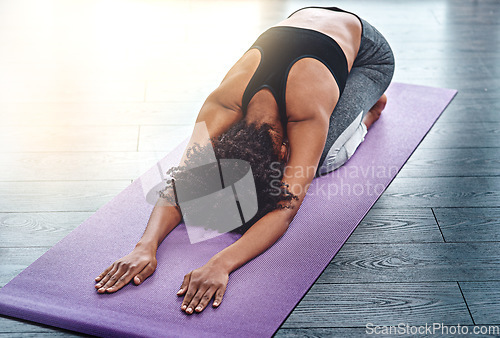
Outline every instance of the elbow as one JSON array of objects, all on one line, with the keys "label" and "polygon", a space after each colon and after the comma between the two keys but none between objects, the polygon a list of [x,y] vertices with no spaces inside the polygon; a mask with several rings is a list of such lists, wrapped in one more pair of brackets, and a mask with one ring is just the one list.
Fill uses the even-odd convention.
[{"label": "elbow", "polygon": [[289,208],[283,209],[283,215],[282,213],[283,218],[283,222],[286,229],[284,230],[286,231],[293,220],[297,212],[298,207],[296,206],[292,207],[294,208]]},{"label": "elbow", "polygon": [[300,199],[299,201],[294,201],[286,203],[278,203],[278,204],[277,208],[272,211],[271,213],[275,215],[276,218],[278,218],[280,223],[285,223],[287,227],[288,227],[293,220],[301,204],[301,203]]}]

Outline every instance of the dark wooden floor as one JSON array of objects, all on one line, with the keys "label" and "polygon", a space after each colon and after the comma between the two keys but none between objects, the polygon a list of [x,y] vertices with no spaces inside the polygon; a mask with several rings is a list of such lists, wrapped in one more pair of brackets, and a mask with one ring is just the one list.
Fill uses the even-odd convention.
[{"label": "dark wooden floor", "polygon": [[[375,325],[422,324],[466,325],[470,329],[484,325],[500,328],[500,80],[500,2],[493,0],[464,0],[294,1],[122,1],[54,1],[2,0],[0,10],[0,287],[8,282],[168,152],[189,134],[201,103],[260,32],[298,8],[308,5],[336,5],[356,12],[377,27],[392,44],[397,64],[394,81],[458,89],[460,92],[372,210],[277,332],[275,336],[365,336],[367,322]],[[0,336],[70,336],[74,333],[0,316]]]}]

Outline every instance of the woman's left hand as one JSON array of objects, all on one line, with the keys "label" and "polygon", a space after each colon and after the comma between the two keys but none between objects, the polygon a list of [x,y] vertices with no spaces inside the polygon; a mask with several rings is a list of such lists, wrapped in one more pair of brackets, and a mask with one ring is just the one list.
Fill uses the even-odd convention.
[{"label": "woman's left hand", "polygon": [[215,298],[213,304],[214,308],[219,306],[222,300],[228,282],[229,274],[225,269],[218,265],[208,262],[207,264],[186,274],[180,289],[177,293],[178,297],[185,294],[184,300],[181,306],[181,310],[185,311],[188,315],[194,312],[201,312],[208,304],[214,295],[215,293]]}]

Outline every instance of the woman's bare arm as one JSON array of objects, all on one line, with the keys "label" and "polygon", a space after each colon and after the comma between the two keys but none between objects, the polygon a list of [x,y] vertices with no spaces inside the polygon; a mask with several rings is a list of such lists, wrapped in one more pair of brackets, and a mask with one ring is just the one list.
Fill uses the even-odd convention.
[{"label": "woman's bare arm", "polygon": [[[180,222],[182,218],[179,208],[169,201],[175,201],[171,188],[163,194],[170,194],[170,200],[163,198],[159,198],[152,212],[143,235],[131,253],[117,260],[107,268],[95,279],[96,283],[95,287],[100,293],[117,291],[127,284],[132,280],[137,284],[141,283],[156,270],[156,251],[163,240]],[[206,144],[209,138],[218,136],[241,118],[241,114],[237,112],[236,107],[228,106],[225,101],[226,97],[224,94],[231,90],[227,82],[223,82],[206,100],[200,111],[196,122],[205,122],[205,127],[199,128],[195,127],[181,159],[178,164],[182,165],[187,157],[187,150],[195,143],[202,145]],[[225,77],[230,79],[234,75],[230,73]]]},{"label": "woman's bare arm", "polygon": [[[182,219],[181,213],[178,207],[169,201],[176,200],[170,187],[164,194],[170,195],[170,199],[160,197],[153,209],[143,235],[131,253],[117,260],[105,269],[99,276],[95,278],[96,283],[95,287],[99,293],[110,292],[116,292],[132,280],[138,285],[151,275],[156,270],[156,252],[159,246],[166,236],[179,224]],[[212,133],[221,133],[224,129],[229,127],[231,122],[236,118],[236,114],[223,109],[217,109],[217,105],[212,94],[208,99],[199,114],[197,122],[204,121],[208,130]],[[187,149],[195,143],[203,144],[208,142],[207,134],[201,132],[195,133],[201,129],[195,127],[194,131],[179,164],[183,164],[187,156]]]},{"label": "woman's bare arm", "polygon": [[189,314],[195,311],[200,312],[207,306],[211,298],[215,295],[213,306],[218,306],[222,300],[230,273],[262,253],[275,243],[287,230],[306,194],[308,188],[314,177],[325,142],[328,129],[328,122],[329,114],[311,114],[305,117],[302,121],[290,122],[287,128],[290,145],[290,156],[284,174],[283,181],[289,184],[289,188],[299,199],[292,202],[293,209],[277,209],[267,214],[259,220],[238,240],[215,255],[203,266],[186,274],[178,295],[186,295],[180,308]]},{"label": "woman's bare arm", "polygon": [[[328,133],[330,117],[339,97],[337,84],[329,71],[325,71],[325,66],[317,60],[309,60],[305,59],[297,62],[291,70],[289,76],[287,90],[288,104],[287,108],[288,122],[286,127],[290,148],[290,155],[283,176],[283,181],[289,185],[289,190],[299,198],[292,203],[293,209],[277,210],[265,216],[251,227],[239,240],[214,256],[213,260],[228,268],[229,272],[233,271],[266,250],[278,239],[284,234],[299,208],[314,177],[321,157]],[[307,77],[312,77],[317,80],[311,85]]]},{"label": "woman's bare arm", "polygon": [[299,200],[292,200],[291,209],[278,209],[265,215],[257,222],[237,241],[214,256],[214,260],[218,261],[231,272],[266,250],[273,244],[285,233],[298,210],[314,177],[326,138],[328,127],[323,116],[315,114],[312,118],[297,122],[290,122],[287,128],[290,145],[290,156],[284,172],[283,181],[289,185],[288,189],[297,196]]},{"label": "woman's bare arm", "polygon": [[163,240],[180,222],[182,218],[180,211],[176,206],[163,203],[157,203],[153,209],[145,231],[143,235],[131,253],[117,260],[102,272],[95,280],[97,284],[95,286],[99,293],[110,292],[116,292],[131,281],[133,279],[135,284],[139,285],[155,271],[157,263],[156,258],[156,254],[158,247]]},{"label": "woman's bare arm", "polygon": [[156,252],[159,246],[166,236],[179,224],[182,219],[181,213],[178,207],[174,206],[167,206],[157,203],[154,207],[144,233],[142,237],[139,241],[136,246],[142,246],[147,247]]}]

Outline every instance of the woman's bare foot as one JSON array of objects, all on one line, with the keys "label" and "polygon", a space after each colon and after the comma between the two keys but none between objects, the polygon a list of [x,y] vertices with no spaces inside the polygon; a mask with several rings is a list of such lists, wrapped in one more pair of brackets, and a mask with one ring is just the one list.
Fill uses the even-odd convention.
[{"label": "woman's bare foot", "polygon": [[368,112],[363,119],[363,123],[366,125],[367,129],[376,121],[378,120],[381,115],[381,113],[385,107],[387,102],[387,98],[385,94],[383,94],[373,107]]}]

